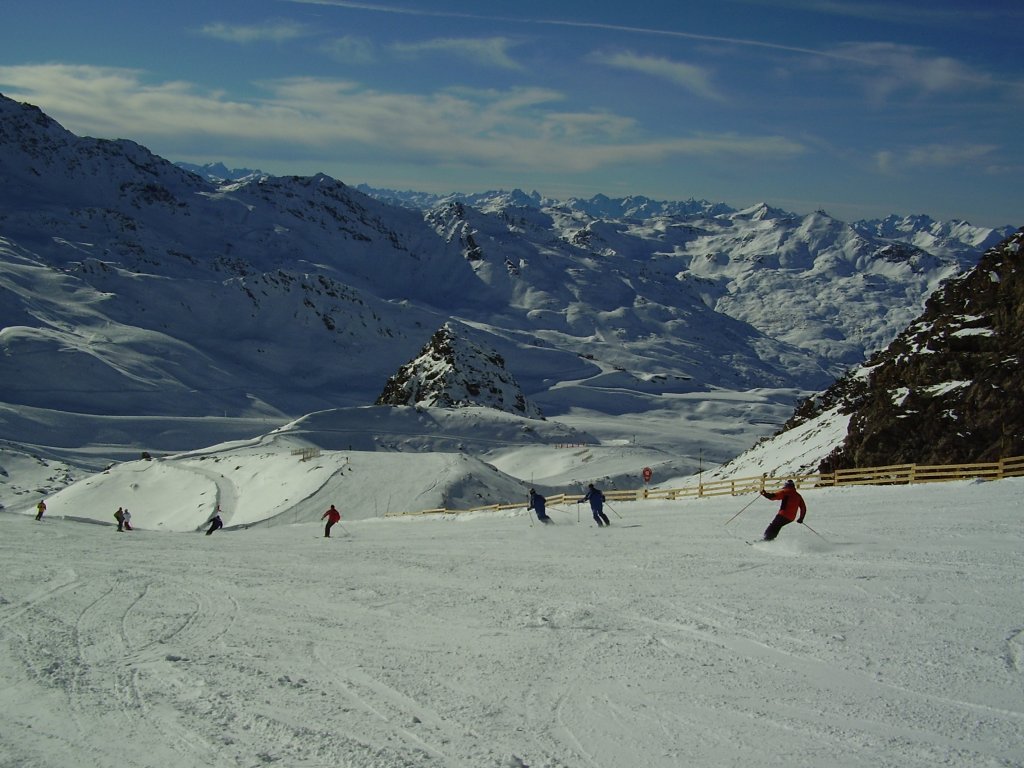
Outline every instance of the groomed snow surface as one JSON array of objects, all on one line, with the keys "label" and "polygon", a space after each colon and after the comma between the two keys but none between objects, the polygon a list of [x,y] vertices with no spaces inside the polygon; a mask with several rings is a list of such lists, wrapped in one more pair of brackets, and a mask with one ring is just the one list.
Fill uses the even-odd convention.
[{"label": "groomed snow surface", "polygon": [[221,531],[214,534],[152,531],[138,512],[132,533],[53,514],[36,523],[29,514],[0,514],[0,766],[100,768],[203,766],[534,768],[611,768],[645,766],[985,767],[1024,765],[1024,628],[1022,480],[806,491],[811,529],[791,524],[774,543],[746,544],[760,535],[776,505],[756,496],[665,502],[612,503],[610,528],[597,529],[583,508],[553,509],[554,525],[542,526],[523,510],[452,517],[345,519],[330,540],[314,522]]}]

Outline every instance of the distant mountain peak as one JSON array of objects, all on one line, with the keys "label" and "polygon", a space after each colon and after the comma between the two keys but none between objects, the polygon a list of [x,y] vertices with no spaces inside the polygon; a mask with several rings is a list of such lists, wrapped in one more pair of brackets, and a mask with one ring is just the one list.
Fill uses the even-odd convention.
[{"label": "distant mountain peak", "polygon": [[229,168],[222,162],[209,163],[201,165],[184,162],[178,162],[174,165],[191,172],[213,183],[218,184],[248,181],[261,178],[268,175],[259,170],[246,168]]},{"label": "distant mountain peak", "polygon": [[761,202],[733,214],[735,218],[747,219],[753,221],[760,221],[778,219],[796,218],[796,214],[771,206],[765,202]]},{"label": "distant mountain peak", "polygon": [[512,375],[506,368],[504,359],[497,353],[468,338],[466,328],[450,322],[438,329],[416,358],[404,365],[390,378],[375,405],[415,405],[449,407],[484,406],[533,418],[543,418],[539,409],[528,401]]}]

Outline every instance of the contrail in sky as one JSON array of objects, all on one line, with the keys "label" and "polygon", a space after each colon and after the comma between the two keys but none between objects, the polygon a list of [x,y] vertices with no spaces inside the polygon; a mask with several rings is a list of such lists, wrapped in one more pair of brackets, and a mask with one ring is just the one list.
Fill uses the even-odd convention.
[{"label": "contrail in sky", "polygon": [[636,34],[653,35],[768,49],[860,63],[871,63],[864,59],[848,55],[821,50],[748,39],[690,33],[681,31],[582,21],[551,19],[529,19],[454,12],[404,8],[373,3],[357,2],[349,0],[287,0],[292,3],[329,6],[374,12],[440,18],[455,18],[541,25],[596,29]]}]

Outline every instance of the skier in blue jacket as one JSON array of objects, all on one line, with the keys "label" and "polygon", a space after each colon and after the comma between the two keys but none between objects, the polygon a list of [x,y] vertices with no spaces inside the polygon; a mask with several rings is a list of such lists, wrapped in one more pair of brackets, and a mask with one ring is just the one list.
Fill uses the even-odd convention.
[{"label": "skier in blue jacket", "polygon": [[583,497],[583,501],[589,501],[593,516],[595,521],[599,527],[611,525],[609,519],[603,511],[603,504],[605,499],[603,493],[592,484],[589,484],[587,494]]}]

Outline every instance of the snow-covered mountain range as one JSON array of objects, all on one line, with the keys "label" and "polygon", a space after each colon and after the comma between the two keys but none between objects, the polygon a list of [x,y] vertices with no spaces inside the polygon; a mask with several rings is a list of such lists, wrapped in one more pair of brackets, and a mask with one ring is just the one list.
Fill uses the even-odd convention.
[{"label": "snow-covered mountain range", "polygon": [[[916,217],[846,224],[820,211],[803,217],[762,204],[742,210],[703,201],[661,202],[640,197],[559,201],[517,191],[439,197],[353,188],[329,176],[278,177],[216,169],[217,182],[170,163],[132,142],[75,137],[36,108],[0,98],[0,439],[40,457],[88,466],[149,451],[183,451],[266,432],[311,412],[368,409],[398,368],[416,357],[438,329],[453,320],[501,359],[528,402],[569,430],[605,417],[608,431],[594,439],[617,445],[627,438],[673,458],[675,470],[728,459],[783,422],[801,395],[822,389],[849,367],[889,343],[922,308],[941,281],[974,264],[982,250],[1011,232]],[[66,474],[63,467],[52,472],[54,488]]]}]

